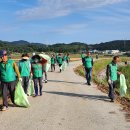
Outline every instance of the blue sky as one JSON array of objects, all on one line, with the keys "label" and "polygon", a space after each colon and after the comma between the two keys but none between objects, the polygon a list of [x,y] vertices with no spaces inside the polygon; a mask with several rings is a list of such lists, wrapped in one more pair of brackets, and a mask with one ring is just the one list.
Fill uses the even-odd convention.
[{"label": "blue sky", "polygon": [[130,39],[130,0],[0,0],[0,40],[11,41],[22,40],[26,40],[30,42],[37,42],[49,44],[66,42],[64,43],[77,42],[83,42],[91,44],[109,41],[115,40]]}]

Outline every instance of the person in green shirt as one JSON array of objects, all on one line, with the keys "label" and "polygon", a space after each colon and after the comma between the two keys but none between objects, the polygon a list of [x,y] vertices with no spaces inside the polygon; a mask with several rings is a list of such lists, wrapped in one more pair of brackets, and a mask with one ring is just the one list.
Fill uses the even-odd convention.
[{"label": "person in green shirt", "polygon": [[9,91],[12,103],[15,105],[14,100],[15,89],[17,77],[19,81],[22,81],[18,68],[16,64],[13,60],[8,58],[7,53],[5,50],[0,50],[0,56],[1,60],[0,65],[0,78],[2,90],[3,106],[1,110],[4,111],[6,111],[8,108],[8,103],[7,101],[8,89]]},{"label": "person in green shirt", "polygon": [[91,85],[90,81],[91,83],[92,74],[93,60],[92,55],[91,57],[90,52],[87,52],[87,56],[85,57],[84,58],[83,63],[85,70],[87,83],[89,85]]},{"label": "person in green shirt", "polygon": [[68,52],[66,59],[67,59],[67,63],[69,66],[70,58],[69,53]]},{"label": "person in green shirt", "polygon": [[116,87],[118,76],[119,75],[122,73],[118,71],[118,67],[117,63],[120,61],[119,56],[114,56],[112,62],[109,64],[107,66],[106,74],[109,87],[109,94],[108,95],[111,100],[111,102],[114,102],[115,97],[114,92],[114,91]]},{"label": "person in green shirt", "polygon": [[67,56],[68,55],[64,54],[63,59],[63,61],[67,62]]},{"label": "person in green shirt", "polygon": [[43,71],[44,72],[43,66],[41,62],[40,57],[37,55],[36,55],[32,57],[33,61],[31,65],[31,72],[33,77],[34,85],[35,93],[35,97],[39,96],[38,95],[38,85],[39,87],[39,91],[41,97],[42,95],[42,90],[43,86],[42,81],[43,77],[42,79],[43,75]]},{"label": "person in green shirt", "polygon": [[19,62],[19,69],[22,79],[22,84],[25,94],[27,94],[27,92],[29,84],[30,77],[31,71],[31,65],[29,59],[29,55],[28,54],[24,54],[23,53],[22,58]]},{"label": "person in green shirt", "polygon": [[59,65],[60,71],[61,73],[62,69],[61,68],[63,63],[63,59],[60,53],[57,60],[57,61]]},{"label": "person in green shirt", "polygon": [[57,64],[58,62],[58,55],[57,52],[55,57]]},{"label": "person in green shirt", "polygon": [[84,63],[84,59],[85,55],[83,51],[81,55],[82,63]]},{"label": "person in green shirt", "polygon": [[55,71],[55,66],[56,60],[54,54],[53,54],[51,58],[51,72]]}]

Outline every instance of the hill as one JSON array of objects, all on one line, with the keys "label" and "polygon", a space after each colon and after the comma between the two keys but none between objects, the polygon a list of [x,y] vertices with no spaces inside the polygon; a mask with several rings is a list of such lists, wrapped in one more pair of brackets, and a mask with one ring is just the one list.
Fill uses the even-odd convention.
[{"label": "hill", "polygon": [[87,45],[86,43],[76,42],[71,43],[67,44],[63,43],[59,43],[51,45],[47,45],[42,43],[31,43],[27,41],[21,40],[19,41],[15,41],[11,42],[5,41],[0,41],[0,50],[3,49],[3,50],[7,50],[9,52],[17,52],[21,53],[30,52],[49,52],[47,51],[51,52],[64,53],[80,53],[81,51],[93,49],[100,50],[115,50],[117,49],[123,51],[130,51],[130,40],[126,40],[125,43],[123,40],[119,40],[113,41],[97,44]]},{"label": "hill", "polygon": [[69,44],[61,43],[51,45],[47,45],[40,43],[32,43],[22,40],[18,41],[9,42],[5,41],[0,41],[0,50],[7,50],[9,52],[16,52],[23,53],[28,52],[26,53],[31,52],[46,52],[50,51],[52,52],[67,53],[78,53],[80,51],[84,50],[88,50],[88,48],[87,44],[78,42],[74,42]]},{"label": "hill", "polygon": [[121,51],[130,51],[130,40],[122,41],[124,40],[115,40],[117,41],[112,41],[98,44],[90,45],[89,44],[89,48],[99,50],[117,50],[117,49]]}]

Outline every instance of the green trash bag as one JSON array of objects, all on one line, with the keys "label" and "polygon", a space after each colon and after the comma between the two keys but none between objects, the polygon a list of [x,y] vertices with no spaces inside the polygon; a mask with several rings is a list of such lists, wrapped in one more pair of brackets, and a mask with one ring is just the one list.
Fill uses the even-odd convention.
[{"label": "green trash bag", "polygon": [[16,86],[15,94],[14,101],[16,105],[23,107],[29,107],[30,106],[29,102],[27,98],[27,96],[24,92],[22,85],[23,84],[19,81]]},{"label": "green trash bag", "polygon": [[64,61],[61,68],[63,71],[66,70],[67,66],[67,63]]},{"label": "green trash bag", "polygon": [[123,97],[126,95],[127,89],[126,80],[124,75],[122,73],[120,76],[120,96]]},{"label": "green trash bag", "polygon": [[35,94],[34,83],[32,79],[29,81],[29,83],[28,92],[29,96],[33,96]]}]

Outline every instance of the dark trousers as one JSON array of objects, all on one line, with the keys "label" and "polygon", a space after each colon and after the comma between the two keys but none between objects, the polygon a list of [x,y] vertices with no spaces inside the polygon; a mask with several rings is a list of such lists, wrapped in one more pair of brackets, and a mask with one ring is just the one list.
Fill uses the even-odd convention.
[{"label": "dark trousers", "polygon": [[47,72],[43,72],[45,73],[45,80],[47,80]]},{"label": "dark trousers", "polygon": [[51,71],[55,71],[55,64],[51,64]]},{"label": "dark trousers", "polygon": [[84,58],[82,58],[82,62],[84,65]]},{"label": "dark trousers", "polygon": [[111,100],[114,100],[115,98],[115,96],[114,91],[116,87],[116,83],[118,82],[114,81],[110,84],[109,85],[109,94],[108,95]]},{"label": "dark trousers", "polygon": [[69,60],[66,61],[69,66]]},{"label": "dark trousers", "polygon": [[40,78],[33,78],[35,91],[36,96],[38,96],[38,85],[39,87],[39,92],[41,96],[42,94],[42,87],[43,89],[42,81],[42,77],[38,77]]},{"label": "dark trousers", "polygon": [[27,92],[29,84],[29,79],[31,78],[27,77],[22,77],[22,84],[25,94],[27,94]]},{"label": "dark trousers", "polygon": [[60,70],[61,73],[61,68],[62,64],[59,64]]},{"label": "dark trousers", "polygon": [[8,89],[9,91],[12,103],[14,103],[14,97],[15,91],[16,81],[11,81],[13,82],[1,82],[2,90],[3,106],[9,107],[8,106],[7,98],[8,94]]},{"label": "dark trousers", "polygon": [[85,68],[86,73],[86,77],[87,83],[90,83],[91,82],[92,74],[92,68]]}]

